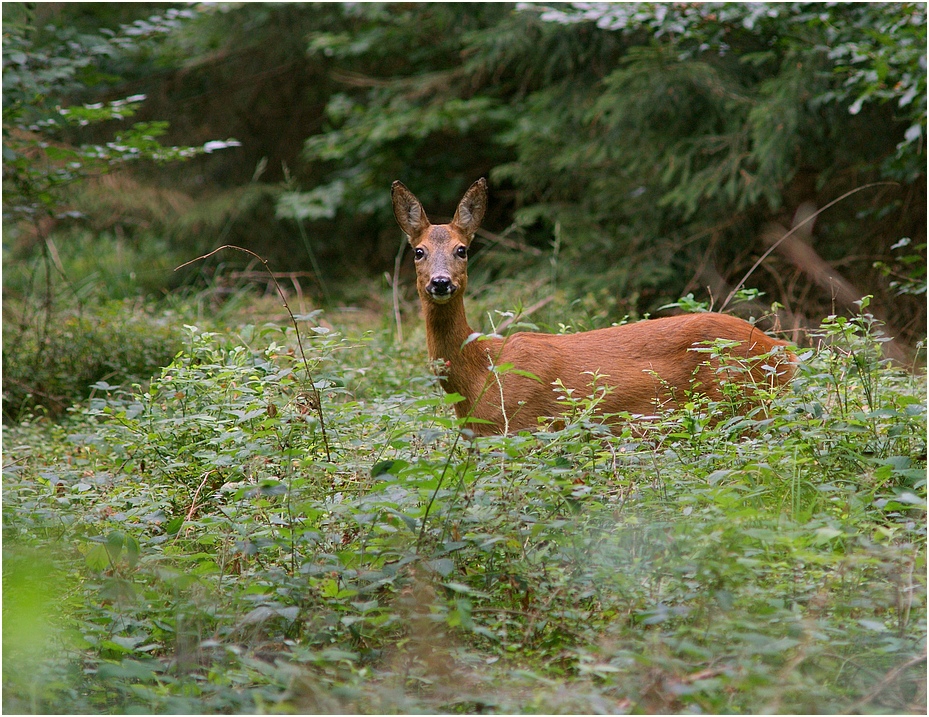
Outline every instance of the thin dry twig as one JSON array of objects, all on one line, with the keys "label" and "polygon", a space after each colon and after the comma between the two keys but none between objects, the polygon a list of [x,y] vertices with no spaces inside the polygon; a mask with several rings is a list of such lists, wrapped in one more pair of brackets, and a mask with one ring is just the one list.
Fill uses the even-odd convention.
[{"label": "thin dry twig", "polygon": [[312,403],[319,420],[327,462],[331,462],[331,455],[323,411],[321,393],[314,380],[303,345],[300,330],[295,316],[289,306],[282,288],[268,265],[268,261],[253,251],[236,245],[226,245],[219,247],[207,253],[182,264],[175,268],[175,272],[195,262],[208,258],[224,249],[232,249],[240,251],[249,255],[261,262],[274,284],[295,329],[298,346],[313,395],[315,399]]},{"label": "thin dry twig", "polygon": [[[190,506],[184,519],[184,523],[189,523],[192,519],[198,506],[198,500],[200,493],[213,471],[211,470],[204,473],[203,479],[195,491]],[[180,528],[175,535],[175,542],[180,538],[181,534]],[[189,525],[186,532],[189,533],[190,526]]]},{"label": "thin dry twig", "polygon": [[407,243],[405,235],[401,240],[399,249],[395,259],[393,277],[391,283],[392,293],[393,309],[397,330],[396,336],[398,345],[403,343],[403,333],[399,302],[399,278],[402,260]]}]

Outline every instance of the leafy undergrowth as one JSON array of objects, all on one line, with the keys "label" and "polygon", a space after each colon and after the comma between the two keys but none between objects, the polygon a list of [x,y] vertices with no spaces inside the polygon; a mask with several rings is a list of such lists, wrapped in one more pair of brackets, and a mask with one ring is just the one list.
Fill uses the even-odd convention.
[{"label": "leafy undergrowth", "polygon": [[926,379],[884,363],[867,317],[830,319],[792,386],[745,417],[696,397],[681,410],[648,421],[630,420],[613,436],[594,420],[597,398],[564,397],[571,416],[563,430],[471,440],[452,417],[450,402],[424,370],[420,352],[393,346],[385,331],[347,340],[319,326],[303,330],[304,362],[292,331],[266,326],[223,336],[189,328],[185,348],[145,391],[127,392],[99,383],[93,401],[61,424],[25,423],[5,431],[3,500],[4,615],[3,708],[9,712],[533,712],[552,713],[653,712],[925,712]]},{"label": "leafy undergrowth", "polygon": [[104,301],[76,309],[61,307],[47,315],[38,305],[4,297],[2,369],[3,380],[2,405],[4,422],[13,422],[29,414],[43,412],[53,417],[62,415],[71,404],[87,397],[89,386],[100,379],[108,379],[115,383],[144,380],[172,359],[179,349],[181,336],[173,327],[173,316],[152,316],[149,308],[132,301]]}]

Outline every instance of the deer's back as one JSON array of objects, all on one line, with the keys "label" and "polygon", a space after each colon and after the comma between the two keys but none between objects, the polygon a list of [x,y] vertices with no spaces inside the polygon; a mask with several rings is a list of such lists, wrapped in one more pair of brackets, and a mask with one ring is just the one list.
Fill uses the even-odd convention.
[{"label": "deer's back", "polygon": [[[497,364],[511,363],[514,368],[534,374],[540,381],[509,373],[502,380],[510,430],[537,427],[536,416],[556,416],[564,411],[552,384],[558,379],[579,398],[591,394],[593,381],[612,388],[602,405],[602,412],[653,414],[657,405],[673,405],[683,390],[697,384],[698,389],[712,398],[720,398],[718,365],[709,352],[693,350],[710,345],[717,339],[735,343],[724,352],[734,357],[748,359],[787,344],[772,338],[746,321],[724,314],[702,313],[656,319],[580,333],[564,335],[517,333],[504,340]],[[785,383],[793,375],[792,355],[786,352],[778,359],[777,374],[762,368],[764,361],[748,362],[751,374],[729,374],[736,380],[768,385]],[[492,421],[502,420],[498,386],[489,386],[474,414]]]}]

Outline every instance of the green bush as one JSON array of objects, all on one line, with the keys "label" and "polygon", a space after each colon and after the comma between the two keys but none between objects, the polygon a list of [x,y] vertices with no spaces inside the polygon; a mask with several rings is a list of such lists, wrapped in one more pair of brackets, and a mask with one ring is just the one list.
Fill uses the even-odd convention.
[{"label": "green bush", "polygon": [[130,301],[105,301],[88,305],[80,309],[57,309],[48,315],[32,304],[6,300],[4,304],[3,361],[3,420],[17,420],[31,413],[45,412],[54,417],[60,416],[73,403],[88,396],[92,390],[134,382],[145,382],[171,360],[180,347],[180,335],[170,316],[155,317],[143,306]]}]

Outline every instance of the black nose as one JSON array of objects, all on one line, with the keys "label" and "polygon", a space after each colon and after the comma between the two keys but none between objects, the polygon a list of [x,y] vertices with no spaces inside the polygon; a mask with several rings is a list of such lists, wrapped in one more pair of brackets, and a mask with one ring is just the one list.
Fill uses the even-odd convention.
[{"label": "black nose", "polygon": [[447,277],[440,277],[442,276],[432,278],[427,288],[434,295],[446,295],[452,293],[453,287],[451,279]]}]

